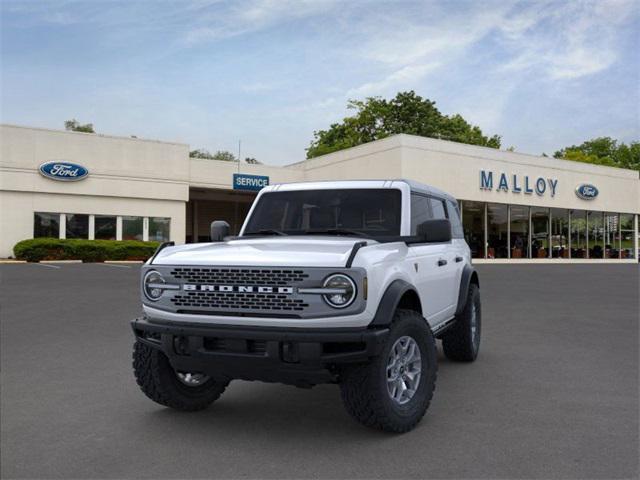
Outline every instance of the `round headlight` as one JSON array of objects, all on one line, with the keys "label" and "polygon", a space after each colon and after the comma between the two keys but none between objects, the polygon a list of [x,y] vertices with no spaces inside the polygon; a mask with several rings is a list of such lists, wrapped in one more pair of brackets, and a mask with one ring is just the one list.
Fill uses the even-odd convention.
[{"label": "round headlight", "polygon": [[146,273],[144,277],[143,284],[143,290],[145,295],[149,300],[156,301],[161,297],[163,293],[163,289],[158,286],[165,283],[164,279],[160,273],[154,270],[153,270]]},{"label": "round headlight", "polygon": [[323,295],[324,300],[332,307],[337,308],[345,308],[353,302],[356,296],[356,286],[351,278],[342,274],[334,274],[326,278],[323,286],[327,289],[331,289],[336,291]]}]

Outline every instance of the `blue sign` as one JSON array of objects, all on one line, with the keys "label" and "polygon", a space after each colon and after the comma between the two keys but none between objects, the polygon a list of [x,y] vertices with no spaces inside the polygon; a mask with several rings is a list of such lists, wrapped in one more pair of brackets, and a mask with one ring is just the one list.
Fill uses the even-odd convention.
[{"label": "blue sign", "polygon": [[42,175],[51,179],[61,181],[78,181],[83,179],[88,176],[89,172],[85,167],[71,162],[61,161],[52,161],[40,165],[39,170]]},{"label": "blue sign", "polygon": [[233,176],[233,190],[241,190],[258,191],[265,187],[269,185],[269,177],[267,176],[234,173]]},{"label": "blue sign", "polygon": [[[526,175],[508,174],[502,171],[498,176],[496,173],[496,191],[500,191],[516,193],[532,194],[535,192],[538,196],[542,196],[548,193],[552,198],[556,194],[558,183],[558,179],[539,177],[537,178]],[[480,170],[480,189],[485,190],[493,190],[494,186],[494,172],[490,171]]]},{"label": "blue sign", "polygon": [[577,196],[582,199],[587,200],[592,200],[596,198],[599,192],[597,188],[590,184],[582,184],[577,187],[575,191]]}]

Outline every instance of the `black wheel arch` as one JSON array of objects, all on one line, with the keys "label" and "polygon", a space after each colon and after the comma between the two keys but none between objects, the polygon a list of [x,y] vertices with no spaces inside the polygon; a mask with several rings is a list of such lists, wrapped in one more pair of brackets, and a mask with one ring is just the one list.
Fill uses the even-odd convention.
[{"label": "black wheel arch", "polygon": [[480,285],[479,282],[479,278],[477,272],[471,265],[467,264],[464,268],[462,273],[457,305],[456,314],[457,315],[461,314],[465,307],[468,296],[469,289],[471,284],[475,284],[479,289]]},{"label": "black wheel arch", "polygon": [[422,306],[420,298],[415,288],[409,283],[400,279],[395,279],[387,288],[381,299],[374,317],[370,325],[373,326],[387,326],[391,324],[393,319],[394,314],[398,308],[416,311],[422,315]]}]

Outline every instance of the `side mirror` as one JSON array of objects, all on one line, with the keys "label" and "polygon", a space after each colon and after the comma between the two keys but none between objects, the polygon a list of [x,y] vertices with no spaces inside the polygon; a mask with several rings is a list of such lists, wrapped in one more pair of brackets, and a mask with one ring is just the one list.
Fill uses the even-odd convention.
[{"label": "side mirror", "polygon": [[432,219],[423,222],[417,226],[417,236],[423,239],[424,242],[431,243],[437,243],[448,242],[452,240],[451,225],[449,219]]},{"label": "side mirror", "polygon": [[216,220],[211,223],[210,230],[210,238],[212,242],[218,242],[223,241],[223,239],[229,235],[230,225],[225,221],[220,220]]}]

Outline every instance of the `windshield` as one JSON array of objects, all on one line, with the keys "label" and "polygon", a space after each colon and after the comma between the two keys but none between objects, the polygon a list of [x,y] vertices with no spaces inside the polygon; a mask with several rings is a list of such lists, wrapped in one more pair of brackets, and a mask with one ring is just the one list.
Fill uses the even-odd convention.
[{"label": "windshield", "polygon": [[312,190],[273,192],[262,194],[245,228],[244,235],[266,234],[277,235],[295,235],[320,234],[360,236],[374,238],[380,236],[394,236],[400,234],[401,209],[401,191],[396,189],[346,189],[342,190]]}]

